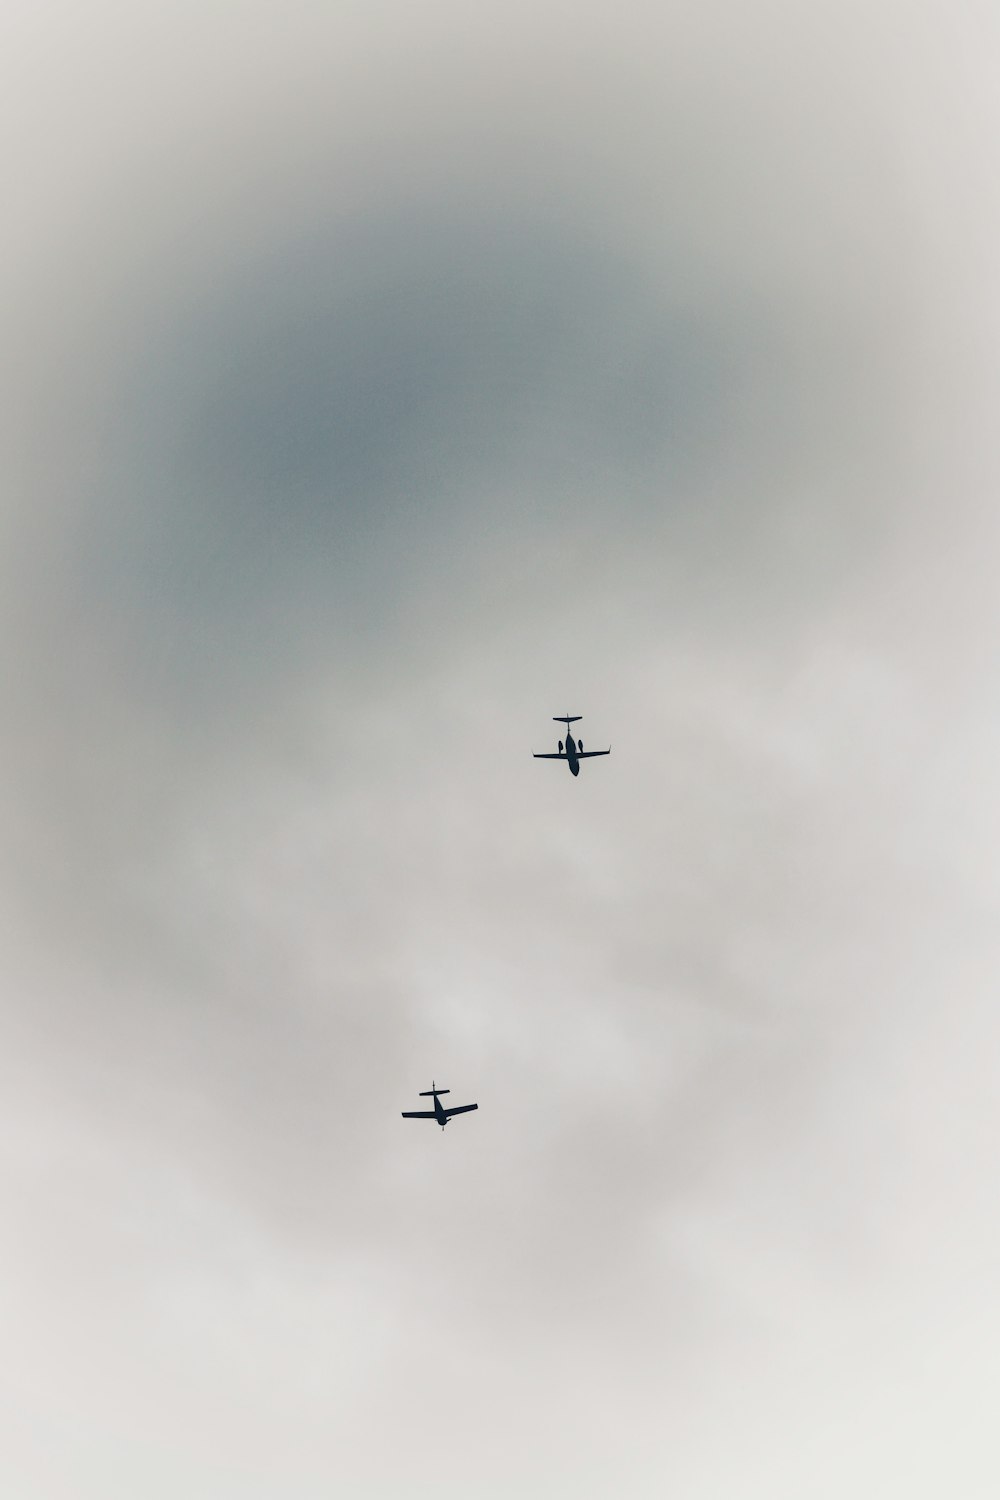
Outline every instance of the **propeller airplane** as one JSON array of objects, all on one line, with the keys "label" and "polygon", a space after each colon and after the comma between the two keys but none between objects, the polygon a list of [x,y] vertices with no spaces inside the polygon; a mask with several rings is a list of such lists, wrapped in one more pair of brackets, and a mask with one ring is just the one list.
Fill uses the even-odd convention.
[{"label": "propeller airplane", "polygon": [[403,1118],[434,1119],[443,1129],[453,1116],[478,1109],[477,1103],[445,1109],[440,1103],[440,1096],[449,1093],[449,1089],[437,1090],[436,1086],[432,1080],[432,1089],[428,1091],[421,1091],[420,1097],[433,1097],[434,1106],[432,1110],[401,1112]]},{"label": "propeller airplane", "polygon": [[566,761],[573,776],[578,776],[580,767],[579,763],[582,759],[611,754],[610,749],[585,752],[582,739],[575,741],[568,727],[572,722],[576,722],[583,716],[570,716],[553,716],[555,722],[561,722],[567,725],[565,748],[562,740],[558,740],[558,753],[534,753],[534,758],[558,759]]}]

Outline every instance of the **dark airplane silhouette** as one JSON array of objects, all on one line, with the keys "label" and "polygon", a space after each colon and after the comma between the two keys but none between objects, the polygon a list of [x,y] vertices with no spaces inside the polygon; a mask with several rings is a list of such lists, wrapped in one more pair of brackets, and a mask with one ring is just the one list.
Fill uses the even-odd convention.
[{"label": "dark airplane silhouette", "polygon": [[[560,739],[558,753],[534,753],[534,758],[562,759],[566,761],[573,776],[579,775],[579,762],[583,759],[610,754],[610,749],[588,752],[584,752],[582,738],[577,744],[567,728],[565,750]],[[553,716],[555,722],[562,722],[568,725],[579,720],[583,716]]]},{"label": "dark airplane silhouette", "polygon": [[428,1091],[421,1091],[420,1097],[433,1096],[435,1106],[432,1110],[405,1112],[401,1112],[403,1118],[435,1119],[443,1130],[450,1118],[455,1115],[478,1109],[477,1103],[445,1109],[439,1104],[439,1096],[451,1092],[447,1089],[437,1090],[432,1080],[432,1089]]}]

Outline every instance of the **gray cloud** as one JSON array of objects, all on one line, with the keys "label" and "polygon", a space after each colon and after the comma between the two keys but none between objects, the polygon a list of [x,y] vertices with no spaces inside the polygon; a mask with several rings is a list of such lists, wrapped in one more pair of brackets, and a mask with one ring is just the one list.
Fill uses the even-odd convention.
[{"label": "gray cloud", "polygon": [[[7,107],[38,124],[4,276],[11,500],[4,513],[5,724],[4,1179],[10,1204],[6,1485],[22,1496],[440,1493],[765,1494],[989,1492],[996,1215],[989,1195],[996,755],[989,640],[995,635],[990,254],[996,213],[986,21],[836,11],[579,15],[429,16],[288,16],[277,35],[218,4],[192,33],[183,14],[162,23],[157,66],[124,68],[125,21],[97,16],[93,43]],[[585,712],[585,737],[615,749],[577,782],[533,760],[561,710]],[[432,1075],[482,1107],[441,1138],[397,1118]]]}]

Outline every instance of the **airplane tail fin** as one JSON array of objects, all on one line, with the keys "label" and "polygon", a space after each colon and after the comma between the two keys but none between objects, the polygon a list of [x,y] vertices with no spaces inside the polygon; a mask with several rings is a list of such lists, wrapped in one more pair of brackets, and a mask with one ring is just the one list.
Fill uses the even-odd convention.
[{"label": "airplane tail fin", "polygon": [[582,716],[553,716],[553,720],[556,722],[562,722],[568,724],[576,722],[582,718]]}]

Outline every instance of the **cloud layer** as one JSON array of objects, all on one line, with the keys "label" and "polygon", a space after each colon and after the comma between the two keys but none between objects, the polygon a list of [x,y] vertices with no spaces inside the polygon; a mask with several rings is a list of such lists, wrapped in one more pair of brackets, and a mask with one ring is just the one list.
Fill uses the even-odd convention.
[{"label": "cloud layer", "polygon": [[[335,18],[221,4],[159,18],[25,14],[6,106],[17,138],[4,286],[7,500],[2,517],[5,709],[3,1174],[10,1219],[2,1305],[10,1349],[0,1474],[26,1497],[503,1494],[662,1496],[993,1493],[997,1219],[992,1180],[998,718],[992,706],[996,168],[992,22],[974,8],[721,6],[657,11],[514,7],[473,22],[456,8],[342,7]],[[614,748],[576,781],[529,755],[555,741],[554,712],[583,712],[586,741]],[[433,1076],[481,1107],[442,1136],[398,1119]]]}]

